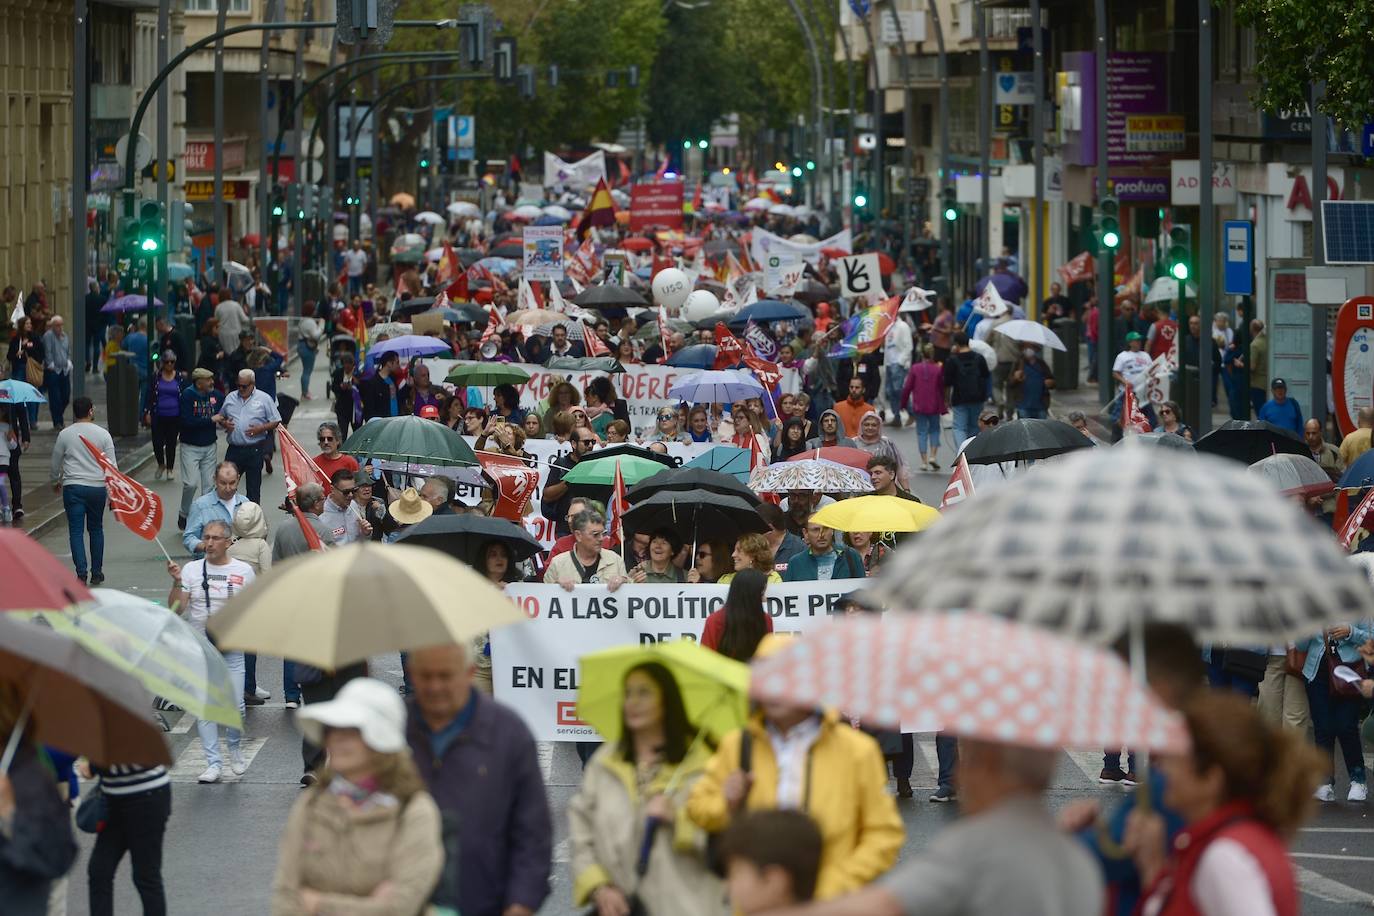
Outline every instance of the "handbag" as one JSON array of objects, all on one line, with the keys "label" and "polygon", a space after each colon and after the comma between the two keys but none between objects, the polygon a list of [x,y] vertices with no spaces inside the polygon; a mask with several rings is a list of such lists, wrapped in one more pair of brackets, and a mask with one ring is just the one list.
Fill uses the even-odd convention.
[{"label": "handbag", "polygon": [[108,817],[108,805],[106,796],[98,785],[91,788],[81,799],[77,809],[75,819],[77,827],[84,832],[94,834],[98,833],[103,827]]},{"label": "handbag", "polygon": [[1248,682],[1257,683],[1263,681],[1268,659],[1268,654],[1244,649],[1225,648],[1223,652],[1221,667],[1224,673]]},{"label": "handbag", "polygon": [[26,357],[26,375],[28,383],[36,387],[40,387],[44,384],[45,378],[43,363],[31,357]]},{"label": "handbag", "polygon": [[1291,647],[1286,650],[1284,664],[1284,670],[1286,674],[1301,678],[1307,659],[1307,651],[1299,649],[1295,647]]},{"label": "handbag", "polygon": [[1332,643],[1327,643],[1322,661],[1328,682],[1330,694],[1334,697],[1345,699],[1358,699],[1362,697],[1357,685],[1349,683],[1335,676],[1334,669],[1338,666],[1347,666],[1363,679],[1370,679],[1372,675],[1368,663],[1362,659],[1352,662],[1341,661],[1336,645]]}]

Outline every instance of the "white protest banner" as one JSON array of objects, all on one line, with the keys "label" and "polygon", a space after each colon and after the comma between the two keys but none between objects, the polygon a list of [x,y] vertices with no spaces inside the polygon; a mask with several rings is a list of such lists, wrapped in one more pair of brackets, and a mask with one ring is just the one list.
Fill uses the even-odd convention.
[{"label": "white protest banner", "polygon": [[522,278],[531,281],[558,281],[564,278],[563,228],[559,226],[526,226],[523,230],[523,265]]},{"label": "white protest banner", "polygon": [[543,187],[561,186],[571,187],[594,186],[598,181],[606,179],[605,155],[604,151],[599,150],[574,163],[570,163],[549,152],[544,152],[544,164]]},{"label": "white protest banner", "polygon": [[[539,741],[596,740],[599,736],[576,718],[576,701],[580,657],[605,648],[700,637],[707,616],[722,605],[729,587],[718,585],[623,585],[612,594],[604,585],[578,585],[570,593],[559,586],[517,583],[506,586],[505,592],[528,617],[526,621],[491,632],[492,673],[496,699],[515,708]],[[775,632],[804,633],[824,623],[840,599],[865,583],[862,579],[769,584],[764,601]]]},{"label": "white protest banner", "polygon": [[786,253],[775,253],[769,255],[765,262],[764,281],[764,289],[769,294],[777,294],[782,298],[790,297],[801,277],[804,269],[804,261],[798,256]]},{"label": "white protest banner", "polygon": [[852,235],[850,230],[846,229],[818,242],[807,244],[794,242],[759,227],[752,229],[750,255],[756,264],[766,264],[768,256],[773,253],[799,257],[803,260],[814,265],[820,260],[822,248],[837,248],[846,251],[852,251]]},{"label": "white protest banner", "polygon": [[839,273],[841,294],[848,298],[855,299],[866,297],[873,301],[885,295],[882,287],[880,262],[877,253],[867,253],[837,259],[834,263]]}]

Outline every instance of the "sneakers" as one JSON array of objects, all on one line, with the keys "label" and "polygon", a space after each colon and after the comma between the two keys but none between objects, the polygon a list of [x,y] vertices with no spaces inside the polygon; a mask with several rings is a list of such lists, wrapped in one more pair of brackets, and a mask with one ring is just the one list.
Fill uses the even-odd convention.
[{"label": "sneakers", "polygon": [[255,688],[254,694],[261,700],[266,700],[271,698],[270,692],[260,687]]},{"label": "sneakers", "polygon": [[185,531],[188,522],[187,516],[183,515],[178,515],[177,526],[180,531]]},{"label": "sneakers", "polygon": [[940,786],[929,796],[928,801],[936,803],[949,803],[957,801],[957,795],[953,789],[948,786]]},{"label": "sneakers", "polygon": [[301,776],[300,783],[301,787],[308,788],[312,786],[317,782],[317,778],[314,772],[307,772]]},{"label": "sneakers", "polygon": [[904,777],[899,777],[896,779],[897,791],[897,797],[907,799],[913,797],[914,793],[909,779]]},{"label": "sneakers", "polygon": [[243,699],[246,706],[260,706],[264,705],[264,700],[253,693],[245,692],[243,696]]},{"label": "sneakers", "polygon": [[1367,784],[1363,782],[1351,782],[1347,797],[1347,802],[1364,802],[1368,799]]},{"label": "sneakers", "polygon": [[285,709],[298,709],[300,704],[298,700],[294,699],[288,699],[285,703]]},{"label": "sneakers", "polygon": [[241,776],[246,772],[248,765],[244,759],[240,749],[235,749],[231,751],[230,760],[230,768],[232,773],[237,776]]},{"label": "sneakers", "polygon": [[1107,785],[1119,785],[1126,781],[1127,775],[1119,768],[1108,768],[1104,767],[1099,776],[1098,780],[1100,784]]},{"label": "sneakers", "polygon": [[201,784],[209,784],[218,783],[221,778],[221,770],[219,766],[211,765],[206,768],[197,778],[197,782]]},{"label": "sneakers", "polygon": [[1128,787],[1134,787],[1138,785],[1138,776],[1133,770],[1126,773],[1123,780],[1123,784]]},{"label": "sneakers", "polygon": [[1313,795],[1318,801],[1325,802],[1335,802],[1334,786],[1329,783],[1319,787]]}]

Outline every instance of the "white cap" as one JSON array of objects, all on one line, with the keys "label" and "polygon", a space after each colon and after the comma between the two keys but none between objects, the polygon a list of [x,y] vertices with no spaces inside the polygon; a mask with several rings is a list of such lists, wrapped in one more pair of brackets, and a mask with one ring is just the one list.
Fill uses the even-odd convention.
[{"label": "white cap", "polygon": [[359,729],[363,742],[377,753],[396,753],[406,749],[407,743],[405,734],[406,710],[404,702],[394,689],[381,681],[370,678],[355,678],[344,685],[333,700],[309,704],[298,711],[296,718],[297,726],[305,737],[314,744],[322,745],[325,727]]}]

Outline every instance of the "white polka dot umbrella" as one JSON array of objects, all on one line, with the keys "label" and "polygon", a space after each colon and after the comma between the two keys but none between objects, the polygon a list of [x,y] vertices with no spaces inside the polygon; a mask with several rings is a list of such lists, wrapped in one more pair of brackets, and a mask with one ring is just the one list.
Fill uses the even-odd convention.
[{"label": "white polka dot umbrella", "polygon": [[[1183,719],[1162,705],[1144,686],[1135,684],[1125,663],[1107,651],[1004,619],[977,614],[927,613],[854,616],[838,620],[751,664],[751,697],[815,708],[834,708],[874,726],[920,732],[942,730],[964,737],[1026,747],[1096,749],[1115,746],[1170,753],[1186,751],[1189,741]],[[998,647],[992,654],[970,651],[971,646]]]}]

